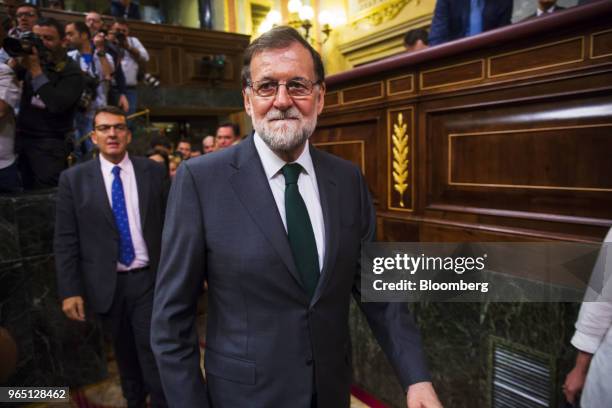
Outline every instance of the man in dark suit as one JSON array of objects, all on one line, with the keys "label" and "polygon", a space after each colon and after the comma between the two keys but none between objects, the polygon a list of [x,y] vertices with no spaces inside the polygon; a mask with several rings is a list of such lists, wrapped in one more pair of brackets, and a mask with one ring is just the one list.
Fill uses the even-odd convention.
[{"label": "man in dark suit", "polygon": [[505,26],[511,23],[513,4],[513,0],[437,0],[432,21],[429,38],[429,45],[432,46],[440,44],[480,33],[486,31]]},{"label": "man in dark suit", "polygon": [[131,138],[124,111],[115,107],[102,107],[95,112],[92,139],[100,152],[99,157],[61,173],[58,194],[54,247],[59,295],[62,300],[62,310],[71,319],[84,322],[87,309],[98,314],[106,330],[110,333],[120,374],[123,393],[130,407],[144,407],[147,393],[151,395],[152,407],[162,407],[166,405],[156,363],[150,347],[150,325],[155,278],[159,260],[167,187],[164,168],[150,159],[129,156],[126,151]]},{"label": "man in dark suit", "polygon": [[[245,110],[251,116],[255,134],[236,146],[182,163],[173,184],[169,200],[153,313],[152,343],[169,403],[174,407],[256,408],[340,408],[349,406],[351,374],[348,316],[351,291],[367,317],[370,325],[396,370],[407,395],[407,406],[424,408],[441,407],[432,386],[421,347],[420,336],[404,304],[362,303],[359,291],[359,258],[362,241],[374,239],[375,213],[362,174],[355,165],[312,147],[308,142],[323,106],[325,89],[323,64],[319,55],[292,27],[277,27],[260,36],[246,50],[242,75]],[[199,351],[194,324],[197,299],[206,280],[208,284],[208,315],[205,358],[206,385],[199,367]]]}]

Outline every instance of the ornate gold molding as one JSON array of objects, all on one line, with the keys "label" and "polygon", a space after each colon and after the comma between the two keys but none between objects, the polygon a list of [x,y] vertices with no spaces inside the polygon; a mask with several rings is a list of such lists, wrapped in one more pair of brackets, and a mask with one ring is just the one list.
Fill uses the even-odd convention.
[{"label": "ornate gold molding", "polygon": [[352,22],[352,28],[355,29],[361,24],[366,23],[370,25],[376,26],[393,19],[398,15],[405,6],[414,1],[419,5],[421,0],[395,0],[381,5],[370,10],[364,16],[360,16]]},{"label": "ornate gold molding", "polygon": [[397,118],[397,122],[393,124],[393,133],[392,137],[393,145],[393,170],[394,190],[398,192],[400,197],[400,207],[405,208],[405,205],[403,199],[404,193],[408,187],[409,142],[409,136],[407,132],[407,124],[403,122],[403,115],[400,111]]}]

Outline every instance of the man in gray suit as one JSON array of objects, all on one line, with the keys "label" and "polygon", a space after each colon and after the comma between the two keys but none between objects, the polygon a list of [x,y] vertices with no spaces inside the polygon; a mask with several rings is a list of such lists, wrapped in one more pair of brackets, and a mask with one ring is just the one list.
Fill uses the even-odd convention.
[{"label": "man in gray suit", "polygon": [[86,311],[95,312],[112,338],[124,396],[130,407],[146,407],[146,395],[150,392],[152,407],[162,407],[166,405],[157,367],[150,345],[150,325],[154,285],[159,257],[167,191],[167,179],[164,168],[150,159],[128,156],[127,147],[131,140],[131,134],[126,121],[126,114],[117,107],[101,107],[94,114],[93,142],[100,150],[99,157],[65,171],[60,176],[57,205],[54,246],[59,296],[62,300],[62,309],[69,319],[85,321]]},{"label": "man in gray suit", "polygon": [[[374,238],[375,214],[361,171],[353,164],[312,147],[308,142],[323,106],[325,89],[323,65],[319,55],[293,28],[277,27],[257,38],[247,49],[242,73],[244,101],[256,133],[236,146],[183,163],[175,179],[169,199],[153,313],[152,344],[169,404],[176,407],[257,408],[348,408],[351,377],[348,313],[351,291],[357,300],[407,392],[408,407],[441,407],[430,381],[418,334],[404,304],[370,303],[360,302],[358,265],[361,243]],[[205,362],[206,384],[199,369],[199,350],[194,326],[196,306],[204,281],[208,282],[209,298]]]}]

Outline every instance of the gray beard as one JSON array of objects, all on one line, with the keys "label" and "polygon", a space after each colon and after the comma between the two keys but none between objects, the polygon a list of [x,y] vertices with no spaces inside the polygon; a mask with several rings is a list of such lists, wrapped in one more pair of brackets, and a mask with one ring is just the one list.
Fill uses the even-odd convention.
[{"label": "gray beard", "polygon": [[[253,126],[257,133],[271,150],[275,152],[288,153],[303,145],[312,134],[316,128],[317,120],[316,116],[309,120],[304,119],[298,109],[295,106],[286,111],[270,110],[262,120],[253,120]],[[280,123],[272,120],[284,118],[294,118],[294,120]]]}]

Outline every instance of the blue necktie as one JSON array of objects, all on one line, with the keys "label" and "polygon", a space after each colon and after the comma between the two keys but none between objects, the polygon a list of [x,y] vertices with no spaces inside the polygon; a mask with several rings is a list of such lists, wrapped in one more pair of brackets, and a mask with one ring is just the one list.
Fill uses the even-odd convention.
[{"label": "blue necktie", "polygon": [[483,30],[483,21],[482,17],[483,7],[483,0],[470,0],[470,13],[469,30],[467,34],[469,36],[475,35],[481,33]]},{"label": "blue necktie", "polygon": [[112,170],[114,177],[111,190],[112,202],[112,208],[114,216],[119,233],[119,262],[125,266],[129,266],[135,258],[135,252],[131,236],[122,181],[119,174],[121,170],[120,166],[115,166]]}]

